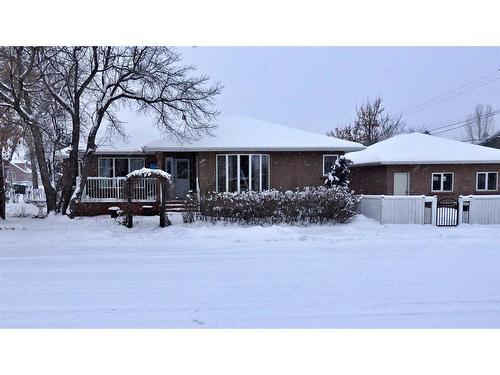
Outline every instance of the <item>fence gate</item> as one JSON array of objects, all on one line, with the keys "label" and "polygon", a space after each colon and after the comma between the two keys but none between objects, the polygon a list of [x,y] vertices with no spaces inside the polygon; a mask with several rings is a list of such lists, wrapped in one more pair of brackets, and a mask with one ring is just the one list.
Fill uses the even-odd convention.
[{"label": "fence gate", "polygon": [[445,198],[437,201],[436,220],[436,226],[458,226],[458,220],[459,204],[457,200],[450,198]]}]

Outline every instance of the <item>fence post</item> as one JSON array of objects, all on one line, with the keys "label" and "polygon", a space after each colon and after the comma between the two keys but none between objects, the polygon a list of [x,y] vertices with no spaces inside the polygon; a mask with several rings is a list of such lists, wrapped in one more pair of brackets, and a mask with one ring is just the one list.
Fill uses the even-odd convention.
[{"label": "fence post", "polygon": [[381,224],[385,224],[384,204],[384,195],[381,195],[380,204],[380,222]]},{"label": "fence post", "polygon": [[437,197],[436,195],[432,197],[431,214],[432,215],[431,220],[431,225],[436,225],[437,211]]},{"label": "fence post", "polygon": [[461,195],[459,195],[458,200],[458,225],[464,224],[463,223],[463,196]]}]

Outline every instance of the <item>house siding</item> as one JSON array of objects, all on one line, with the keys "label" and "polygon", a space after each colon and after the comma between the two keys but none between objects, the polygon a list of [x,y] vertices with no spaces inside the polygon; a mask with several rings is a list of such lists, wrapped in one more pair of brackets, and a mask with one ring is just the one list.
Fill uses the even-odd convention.
[{"label": "house siding", "polygon": [[[394,172],[406,172],[410,173],[410,195],[436,195],[440,198],[450,197],[455,199],[460,195],[482,194],[486,195],[499,194],[498,185],[496,191],[476,191],[476,172],[498,172],[500,176],[500,164],[439,164],[425,165],[421,165],[398,165],[376,166],[361,166],[352,168],[351,181],[350,187],[358,194],[376,194],[393,195],[394,191]],[[432,173],[439,173],[442,172],[453,172],[453,192],[433,192],[431,188]]]}]

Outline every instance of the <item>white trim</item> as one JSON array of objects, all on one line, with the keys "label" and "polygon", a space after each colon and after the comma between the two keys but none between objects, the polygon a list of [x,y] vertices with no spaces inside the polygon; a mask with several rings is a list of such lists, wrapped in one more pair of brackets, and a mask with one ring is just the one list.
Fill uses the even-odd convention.
[{"label": "white trim", "polygon": [[[476,191],[497,191],[498,189],[498,172],[494,171],[482,171],[480,172],[476,172],[476,186],[475,184]],[[496,174],[496,185],[494,189],[488,189],[488,174]],[[486,175],[485,180],[485,189],[479,189],[478,186],[478,175],[480,174],[484,174]]]},{"label": "white trim", "polygon": [[263,155],[267,156],[268,161],[267,176],[267,182],[268,190],[270,187],[270,181],[271,159],[269,154],[246,153],[238,154],[231,153],[227,154],[215,154],[215,167],[216,191],[220,192],[219,186],[218,163],[218,157],[224,157],[225,163],[225,192],[229,192],[229,156],[236,156],[237,158],[236,166],[237,170],[237,192],[241,192],[240,185],[240,156],[248,156],[249,161],[248,166],[249,164],[248,185],[250,191],[253,187],[252,176],[252,156],[259,156],[259,190],[257,191],[262,191],[262,171]]},{"label": "white trim", "polygon": [[322,168],[322,172],[321,170],[322,176],[327,176],[328,174],[327,172],[325,175],[325,158],[329,156],[335,156],[337,161],[340,155],[341,154],[323,154],[323,156],[322,161],[323,159]]},{"label": "white trim", "polygon": [[[454,180],[455,180],[454,176],[454,172],[433,172],[431,175],[431,191],[434,192],[453,192],[454,190]],[[446,174],[451,174],[452,176],[452,186],[451,190],[443,190],[443,175]],[[441,175],[440,188],[439,190],[434,190],[433,187],[433,176],[436,175]]]}]

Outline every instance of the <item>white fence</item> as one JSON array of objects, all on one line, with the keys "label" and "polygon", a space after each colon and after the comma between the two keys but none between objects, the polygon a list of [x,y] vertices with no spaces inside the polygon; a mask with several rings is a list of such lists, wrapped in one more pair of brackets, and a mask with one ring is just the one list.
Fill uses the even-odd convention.
[{"label": "white fence", "polygon": [[382,224],[435,224],[437,201],[436,196],[396,196],[374,195],[362,195],[360,203],[360,213],[366,216],[374,219],[378,221]]},{"label": "white fence", "polygon": [[[82,194],[82,202],[108,202],[121,201],[126,199],[124,189],[125,177],[112,178],[100,177],[88,177],[87,181]],[[151,202],[156,200],[157,188],[156,178],[146,178],[138,181],[133,184],[132,193],[132,197],[133,201]]]},{"label": "white fence", "polygon": [[467,196],[459,196],[459,223],[478,224],[500,224],[500,195],[471,195]]}]

